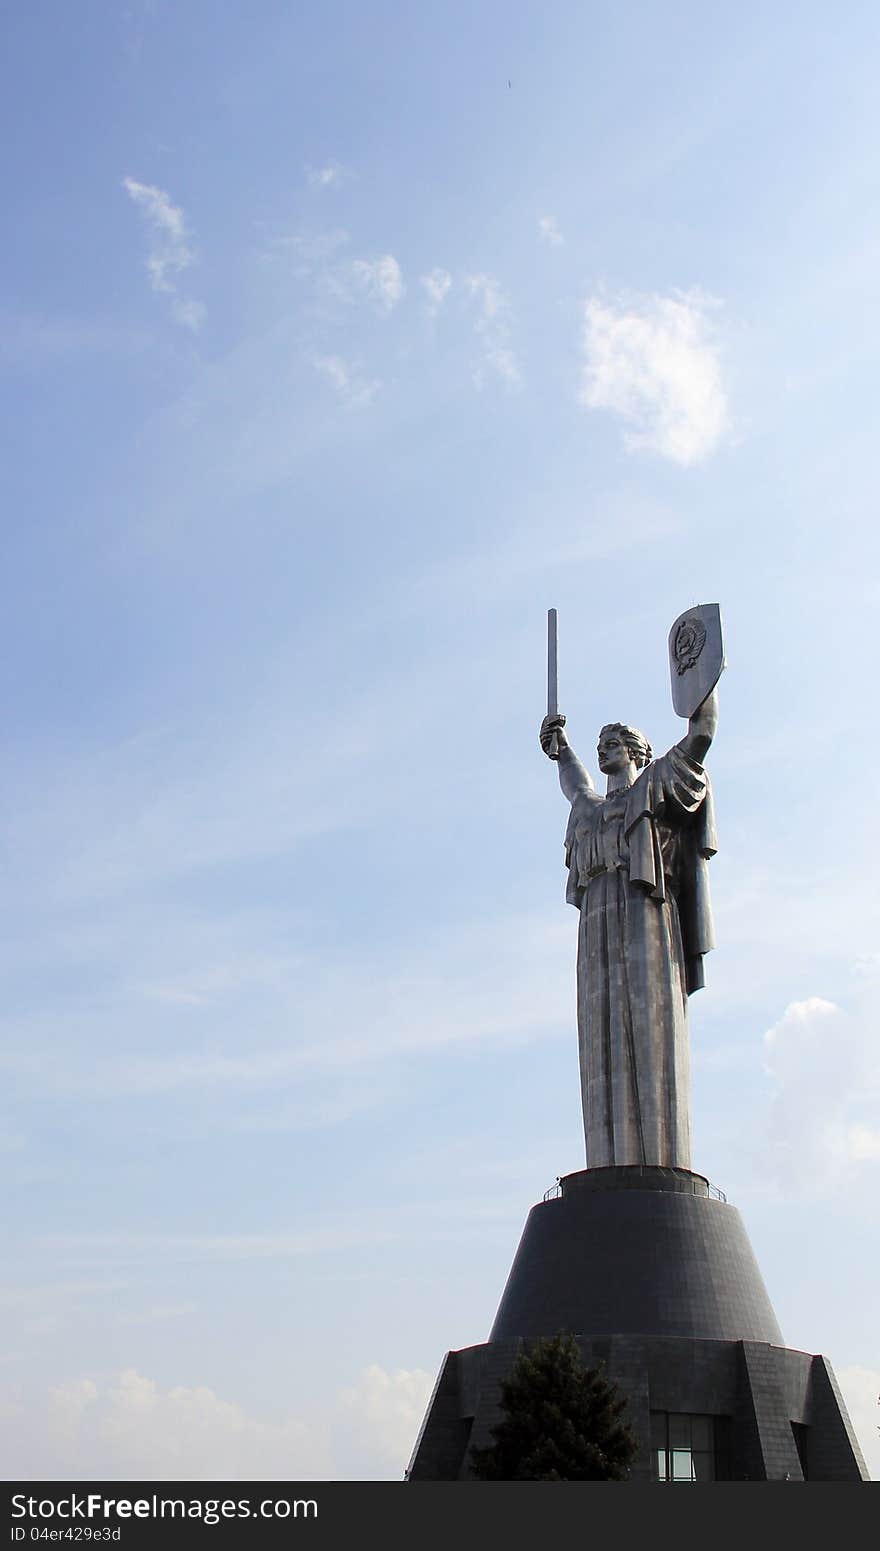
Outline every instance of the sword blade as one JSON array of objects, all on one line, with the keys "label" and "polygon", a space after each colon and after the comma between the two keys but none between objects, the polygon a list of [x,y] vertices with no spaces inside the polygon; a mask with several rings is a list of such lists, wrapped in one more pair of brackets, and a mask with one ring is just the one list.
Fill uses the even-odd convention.
[{"label": "sword blade", "polygon": [[558,713],[558,650],[557,627],[557,611],[553,609],[548,609],[548,645],[547,668],[547,715],[554,718]]}]

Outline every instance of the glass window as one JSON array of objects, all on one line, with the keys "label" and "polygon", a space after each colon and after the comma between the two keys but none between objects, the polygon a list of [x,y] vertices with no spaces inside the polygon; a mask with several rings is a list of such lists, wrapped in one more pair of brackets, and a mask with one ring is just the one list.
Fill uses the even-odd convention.
[{"label": "glass window", "polygon": [[672,1450],[672,1478],[674,1482],[694,1480],[692,1455],[690,1449],[677,1450]]},{"label": "glass window", "polygon": [[667,1482],[700,1482],[714,1480],[725,1474],[718,1466],[716,1455],[719,1442],[724,1443],[726,1418],[678,1413],[651,1412],[651,1446],[655,1480]]}]

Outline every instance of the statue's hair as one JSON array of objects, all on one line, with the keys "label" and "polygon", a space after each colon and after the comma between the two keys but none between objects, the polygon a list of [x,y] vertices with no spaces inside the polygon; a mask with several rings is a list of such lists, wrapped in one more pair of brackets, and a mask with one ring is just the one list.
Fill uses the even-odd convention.
[{"label": "statue's hair", "polygon": [[606,734],[616,734],[627,747],[636,766],[641,769],[651,761],[653,754],[651,746],[644,734],[639,730],[627,724],[615,723],[603,725],[599,735],[600,740]]}]

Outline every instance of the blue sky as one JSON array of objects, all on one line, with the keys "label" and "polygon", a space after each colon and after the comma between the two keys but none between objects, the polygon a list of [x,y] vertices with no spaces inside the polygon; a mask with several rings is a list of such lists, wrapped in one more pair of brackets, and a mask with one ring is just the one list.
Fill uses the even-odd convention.
[{"label": "blue sky", "polygon": [[585,762],[605,720],[642,725],[659,752],[681,734],[670,705],[665,641],[670,622],[693,601],[721,601],[729,663],[712,761],[722,847],[711,871],[719,946],[692,1009],[694,1162],[741,1208],[788,1343],[832,1358],[875,1473],[880,1357],[876,1339],[878,1098],[875,760],[876,448],[880,228],[876,8],[801,6],[349,4],[33,3],[7,14],[1,102],[7,158],[2,317],[4,624],[3,1152],[9,1269],[0,1350],[4,1456],[25,1477],[400,1477],[443,1351],[486,1339],[527,1210],[557,1176],[583,1164],[574,1019],[575,913],[564,903],[564,803],[540,748],[546,607],[560,611],[560,702]]}]

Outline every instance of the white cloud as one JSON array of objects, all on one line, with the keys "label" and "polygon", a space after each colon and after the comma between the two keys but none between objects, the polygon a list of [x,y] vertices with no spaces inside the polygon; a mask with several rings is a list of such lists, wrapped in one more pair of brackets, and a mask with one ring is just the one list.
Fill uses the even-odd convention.
[{"label": "white cloud", "polygon": [[872,1481],[880,1481],[880,1393],[880,1371],[854,1365],[836,1372],[836,1376],[852,1423],[860,1443]]},{"label": "white cloud", "polygon": [[482,273],[465,276],[466,289],[476,309],[474,329],[481,344],[481,354],[473,373],[475,386],[482,389],[491,378],[499,379],[509,391],[522,385],[522,374],[518,361],[510,343],[509,312],[507,301],[495,277]]},{"label": "white cloud", "polygon": [[332,160],[317,168],[308,168],[307,173],[308,182],[311,186],[319,188],[326,188],[339,183],[345,175],[345,170],[341,164]]},{"label": "white cloud", "polygon": [[880,1064],[870,1009],[849,1013],[825,999],[814,996],[788,1005],[780,1019],[764,1035],[765,1069],[776,1083],[770,1118],[769,1154],[781,1179],[787,1185],[825,1194],[850,1183],[867,1167],[880,1161],[880,1132],[875,1119],[880,1083]]},{"label": "white cloud", "polygon": [[[10,1447],[22,1479],[82,1478],[173,1480],[316,1478],[328,1474],[328,1462],[323,1442],[305,1420],[291,1419],[275,1425],[258,1421],[205,1386],[164,1388],[130,1367],[107,1383],[89,1378],[51,1388],[35,1415],[21,1416],[5,1451],[8,1463]],[[41,1421],[43,1435],[32,1425]]]},{"label": "white cloud", "polygon": [[[131,199],[142,211],[150,232],[150,246],[146,266],[153,290],[165,293],[176,293],[176,285],[173,279],[191,266],[196,257],[190,243],[183,210],[172,203],[168,194],[157,186],[144,184],[130,177],[124,177],[123,186]],[[176,299],[172,309],[177,320],[194,331],[200,327],[205,315],[205,308],[201,303]]]},{"label": "white cloud", "polygon": [[385,253],[373,259],[358,258],[324,271],[319,277],[325,292],[337,300],[350,305],[362,298],[371,303],[380,315],[387,316],[399,302],[404,292],[404,285],[401,267],[392,253]]},{"label": "white cloud", "polygon": [[154,289],[166,291],[175,289],[168,278],[169,272],[180,273],[192,264],[194,255],[188,243],[185,221],[182,210],[172,204],[167,193],[155,186],[140,183],[127,176],[123,181],[123,185],[132,200],[142,209],[151,231],[153,242],[146,264]]},{"label": "white cloud", "polygon": [[717,345],[710,322],[711,300],[696,292],[667,296],[651,295],[608,302],[595,295],[586,301],[584,344],[586,362],[579,400],[589,408],[611,410],[627,423],[626,443],[630,448],[652,451],[687,468],[707,458],[716,448],[730,425]]},{"label": "white cloud", "polygon": [[37,1395],[8,1394],[0,1399],[4,1465],[10,1478],[33,1481],[57,1479],[274,1481],[346,1479],[401,1479],[430,1393],[430,1375],[418,1369],[389,1373],[375,1364],[362,1371],[355,1386],[330,1397],[322,1415],[312,1408],[302,1417],[294,1412],[279,1421],[262,1421],[205,1385],[163,1387],[131,1366],[110,1377],[87,1376],[49,1387]]},{"label": "white cloud", "polygon": [[436,267],[421,277],[420,283],[424,290],[426,295],[429,312],[434,314],[438,312],[452,286],[452,277],[449,272],[441,267]]},{"label": "white cloud", "polygon": [[538,218],[539,238],[550,245],[557,246],[562,245],[564,240],[556,225],[555,219],[551,216],[543,215]]},{"label": "white cloud", "polygon": [[[342,1393],[342,1408],[356,1438],[361,1440],[365,1466],[378,1475],[401,1478],[406,1468],[433,1388],[433,1377],[422,1369],[408,1370],[400,1369],[390,1373],[378,1365],[372,1365],[362,1371],[357,1386]],[[336,1431],[340,1434],[347,1430],[343,1423]]]},{"label": "white cloud", "polygon": [[844,1015],[836,1004],[819,997],[813,996],[800,1001],[789,1004],[780,1020],[764,1033],[764,1043],[766,1058],[766,1070],[773,1072],[786,1065],[793,1051],[796,1062],[800,1062],[806,1041],[812,1039],[813,1043],[820,1026],[839,1020]]},{"label": "white cloud", "polygon": [[354,289],[365,295],[381,313],[388,314],[399,301],[404,290],[402,272],[396,259],[390,252],[372,260],[355,259],[349,267],[348,274]]},{"label": "white cloud", "polygon": [[351,363],[336,355],[317,357],[313,360],[315,368],[328,379],[339,395],[354,407],[364,407],[373,401],[381,386],[381,379],[368,379],[364,377],[356,363]]},{"label": "white cloud", "polygon": [[69,1435],[78,1426],[87,1410],[98,1398],[98,1389],[93,1380],[85,1379],[50,1388],[48,1394],[50,1423],[59,1433]]}]

